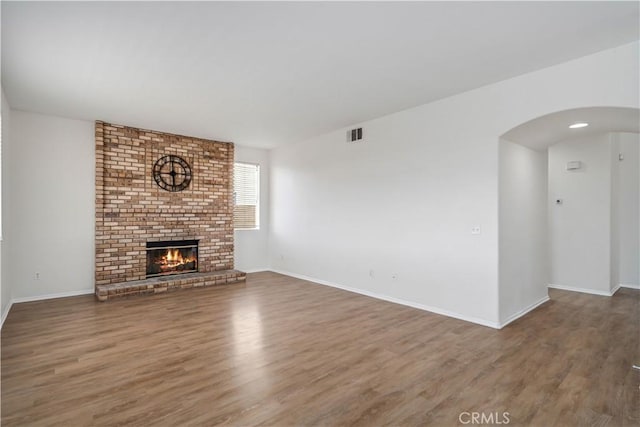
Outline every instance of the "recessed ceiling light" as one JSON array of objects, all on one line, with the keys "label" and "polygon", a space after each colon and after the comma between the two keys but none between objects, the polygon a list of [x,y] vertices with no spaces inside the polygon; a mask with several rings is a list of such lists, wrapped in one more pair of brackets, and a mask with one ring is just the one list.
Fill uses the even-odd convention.
[{"label": "recessed ceiling light", "polygon": [[574,129],[586,127],[590,124],[583,122],[577,122],[579,123],[575,123],[569,126],[569,128]]}]

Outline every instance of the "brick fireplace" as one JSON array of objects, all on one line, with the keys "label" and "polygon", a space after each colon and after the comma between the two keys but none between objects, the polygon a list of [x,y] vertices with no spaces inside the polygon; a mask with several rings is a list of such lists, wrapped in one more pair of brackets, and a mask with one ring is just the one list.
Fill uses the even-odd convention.
[{"label": "brick fireplace", "polygon": [[[233,144],[134,128],[97,121],[95,129],[96,151],[96,248],[95,267],[96,295],[100,301],[134,294],[153,294],[177,289],[231,283],[245,279],[244,273],[234,270],[233,203],[233,172],[234,150]],[[180,173],[172,166],[164,166],[164,158],[179,159],[189,171],[190,179],[186,184],[172,186]],[[156,265],[149,268],[150,257]]]}]

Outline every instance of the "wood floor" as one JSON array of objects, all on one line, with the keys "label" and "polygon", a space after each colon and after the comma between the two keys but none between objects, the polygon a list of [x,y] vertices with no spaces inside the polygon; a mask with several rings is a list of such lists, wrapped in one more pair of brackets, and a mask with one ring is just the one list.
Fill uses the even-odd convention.
[{"label": "wood floor", "polygon": [[1,404],[2,426],[168,425],[177,426],[226,424],[235,426],[352,425],[454,426],[471,420],[471,412],[480,412],[504,423],[503,412],[508,412],[509,425],[557,426],[640,426],[640,372],[630,367],[640,363],[640,291],[623,289],[611,298],[551,290],[551,301],[500,331],[272,273],[249,274],[246,284],[99,303],[87,296],[14,305],[1,331]]}]

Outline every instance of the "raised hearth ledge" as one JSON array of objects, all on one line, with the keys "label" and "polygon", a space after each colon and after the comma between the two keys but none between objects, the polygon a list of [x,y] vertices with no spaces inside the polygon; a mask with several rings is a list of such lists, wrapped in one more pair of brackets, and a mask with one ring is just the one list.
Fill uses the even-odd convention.
[{"label": "raised hearth ledge", "polygon": [[236,270],[224,270],[204,273],[192,273],[180,275],[163,276],[151,278],[143,280],[100,285],[96,285],[96,296],[99,301],[105,301],[120,297],[136,295],[148,295],[189,288],[220,285],[241,282],[246,280],[246,273]]}]

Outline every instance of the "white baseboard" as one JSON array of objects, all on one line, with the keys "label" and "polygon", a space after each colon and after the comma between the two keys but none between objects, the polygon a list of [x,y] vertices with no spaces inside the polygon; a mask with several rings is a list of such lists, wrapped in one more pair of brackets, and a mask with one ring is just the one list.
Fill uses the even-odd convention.
[{"label": "white baseboard", "polygon": [[282,270],[274,269],[270,269],[270,271],[292,277],[318,284],[328,286],[382,300],[430,312],[489,327],[496,329],[502,328],[497,322],[493,322],[482,319],[464,315],[435,307],[429,306],[384,295],[364,290],[349,287],[318,279]]},{"label": "white baseboard", "polygon": [[261,268],[246,270],[240,269],[240,271],[241,271],[248,274],[252,273],[256,273],[261,272],[271,271],[270,269],[265,267],[266,268]]},{"label": "white baseboard", "polygon": [[610,297],[614,295],[616,291],[620,288],[620,284],[611,291],[607,292],[607,291],[596,290],[585,288],[574,287],[554,284],[548,284],[548,288],[563,290],[567,291],[578,292],[596,295],[602,296],[606,296]]},{"label": "white baseboard", "polygon": [[634,289],[640,289],[640,284],[630,284],[626,283],[628,284],[620,284],[619,287]]},{"label": "white baseboard", "polygon": [[63,292],[62,293],[48,294],[29,297],[25,297],[13,298],[10,303],[18,303],[38,301],[51,299],[68,297],[93,294],[95,293],[95,289],[91,289],[89,290],[83,290]]},{"label": "white baseboard", "polygon": [[3,324],[7,317],[7,316],[11,309],[13,304],[13,300],[10,300],[5,311],[2,314],[0,320],[0,331],[1,329]]},{"label": "white baseboard", "polygon": [[548,295],[542,298],[538,301],[519,311],[508,317],[505,321],[500,323],[500,329],[506,326],[521,317],[533,310],[539,306],[550,300]]}]

